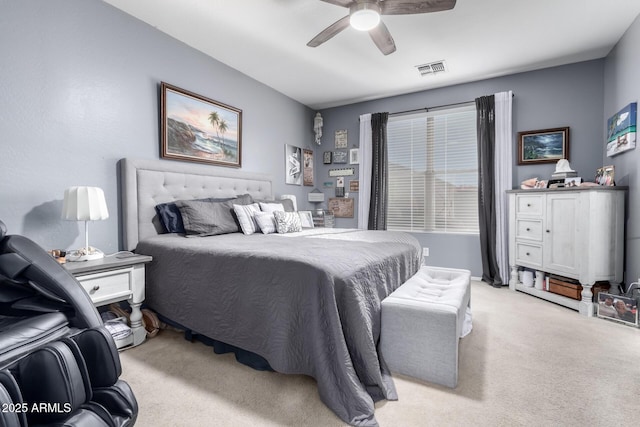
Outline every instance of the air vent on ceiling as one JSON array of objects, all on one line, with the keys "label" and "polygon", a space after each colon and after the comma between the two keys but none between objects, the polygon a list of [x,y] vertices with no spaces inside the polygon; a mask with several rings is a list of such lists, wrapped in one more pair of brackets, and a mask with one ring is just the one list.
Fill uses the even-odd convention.
[{"label": "air vent on ceiling", "polygon": [[441,60],[442,61],[431,62],[433,63],[424,64],[416,66],[421,76],[430,75],[445,72],[446,68],[445,61]]}]

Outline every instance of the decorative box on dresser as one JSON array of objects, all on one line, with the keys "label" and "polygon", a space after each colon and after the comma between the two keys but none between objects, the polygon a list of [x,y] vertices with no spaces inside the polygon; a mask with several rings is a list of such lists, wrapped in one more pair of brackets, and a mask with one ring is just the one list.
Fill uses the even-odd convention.
[{"label": "decorative box on dresser", "polygon": [[123,254],[111,256],[96,260],[79,262],[66,262],[65,267],[80,283],[89,295],[96,307],[127,300],[131,308],[131,313],[129,318],[132,334],[123,340],[116,340],[116,345],[120,348],[139,345],[146,339],[146,330],[143,325],[142,318],[141,305],[145,298],[145,264],[152,261],[152,256]]},{"label": "decorative box on dresser", "polygon": [[[624,241],[624,206],[627,187],[603,187],[599,186],[550,189],[512,190],[507,191],[509,199],[509,252],[510,276],[509,287],[574,309],[586,316],[594,316],[591,287],[598,281],[610,281],[614,290],[623,279]],[[518,266],[579,280],[583,288],[580,301],[546,291],[524,286],[518,279]]]}]

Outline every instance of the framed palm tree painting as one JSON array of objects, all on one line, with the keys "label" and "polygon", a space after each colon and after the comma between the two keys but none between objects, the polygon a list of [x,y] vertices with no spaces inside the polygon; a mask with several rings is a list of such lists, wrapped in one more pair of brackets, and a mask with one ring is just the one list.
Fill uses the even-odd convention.
[{"label": "framed palm tree painting", "polygon": [[241,136],[242,110],[218,102],[166,83],[161,82],[161,107],[162,121],[161,158],[198,162],[231,167],[241,167]]}]

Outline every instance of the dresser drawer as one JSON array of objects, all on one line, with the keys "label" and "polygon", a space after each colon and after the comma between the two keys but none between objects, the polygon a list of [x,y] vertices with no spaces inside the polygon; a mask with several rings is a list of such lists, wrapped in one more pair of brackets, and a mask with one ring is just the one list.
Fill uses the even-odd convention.
[{"label": "dresser drawer", "polygon": [[518,242],[516,242],[516,264],[524,266],[534,268],[542,268],[542,247],[541,245]]},{"label": "dresser drawer", "polygon": [[103,305],[122,300],[128,299],[132,296],[133,272],[133,268],[124,268],[115,270],[107,271],[84,275],[78,275],[76,278],[87,292],[96,306]]},{"label": "dresser drawer", "polygon": [[539,241],[542,241],[542,220],[528,219],[516,219],[516,238],[521,239],[521,238]]},{"label": "dresser drawer", "polygon": [[544,200],[542,195],[518,195],[516,198],[516,205],[517,215],[530,215],[540,216],[542,215],[544,206],[543,207]]}]

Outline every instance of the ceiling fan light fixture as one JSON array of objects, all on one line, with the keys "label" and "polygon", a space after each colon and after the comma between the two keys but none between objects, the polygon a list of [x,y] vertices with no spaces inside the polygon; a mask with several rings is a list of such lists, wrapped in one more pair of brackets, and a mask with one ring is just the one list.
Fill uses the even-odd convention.
[{"label": "ceiling fan light fixture", "polygon": [[355,29],[361,31],[368,31],[374,28],[379,24],[381,11],[379,6],[374,3],[357,3],[351,8],[350,19],[350,25]]}]

